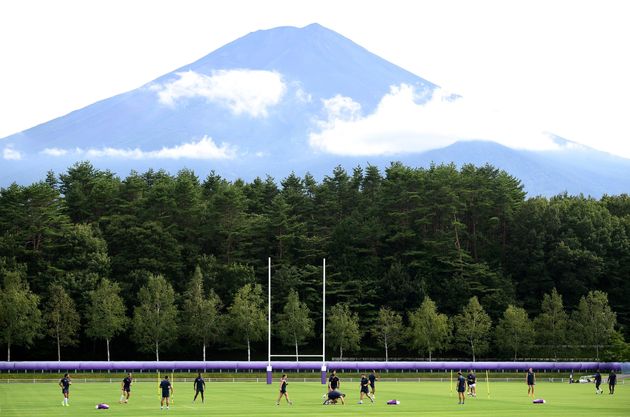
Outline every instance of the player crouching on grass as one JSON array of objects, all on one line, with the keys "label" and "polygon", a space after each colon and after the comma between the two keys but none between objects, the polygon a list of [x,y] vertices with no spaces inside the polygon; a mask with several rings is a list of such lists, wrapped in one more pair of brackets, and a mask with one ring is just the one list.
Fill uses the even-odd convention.
[{"label": "player crouching on grass", "polygon": [[287,379],[287,375],[283,374],[280,381],[280,393],[278,398],[276,402],[276,405],[280,405],[280,401],[284,395],[288,404],[292,406],[292,402],[289,399],[287,391],[287,386],[288,384]]},{"label": "player crouching on grass", "polygon": [[374,402],[373,398],[369,391],[369,381],[365,374],[361,374],[360,391],[360,399],[358,403],[359,404],[363,404],[363,400],[364,396],[368,397],[372,403]]},{"label": "player crouching on grass", "polygon": [[328,392],[328,393],[324,395],[326,399],[323,403],[323,405],[336,405],[337,401],[341,401],[342,405],[346,405],[344,400],[345,396],[346,395],[337,390],[333,390]]},{"label": "player crouching on grass", "polygon": [[167,411],[170,408],[169,405],[170,398],[174,390],[167,374],[162,381],[161,380],[160,387],[162,392],[161,401],[161,405],[160,409],[162,410],[164,407],[164,403],[166,403],[166,407]]},{"label": "player crouching on grass", "polygon": [[62,389],[62,393],[64,398],[62,402],[62,406],[69,406],[69,393],[70,385],[72,384],[71,379],[68,373],[65,373],[63,378],[60,380],[59,385]]},{"label": "player crouching on grass", "polygon": [[120,403],[128,403],[129,398],[130,396],[131,386],[133,381],[132,380],[132,374],[128,373],[126,377],[122,380],[121,385],[121,396],[119,402]]}]

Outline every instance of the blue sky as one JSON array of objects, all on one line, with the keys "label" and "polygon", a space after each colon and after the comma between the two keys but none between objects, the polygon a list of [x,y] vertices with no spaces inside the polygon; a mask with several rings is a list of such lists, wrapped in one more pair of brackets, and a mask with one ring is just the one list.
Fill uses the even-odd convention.
[{"label": "blue sky", "polygon": [[[480,108],[504,121],[517,120],[515,126],[526,124],[608,152],[630,157],[630,126],[627,122],[630,65],[626,50],[630,32],[627,2],[610,0],[588,1],[450,1],[352,1],[235,1],[225,2],[195,1],[132,1],[8,0],[0,3],[0,55],[3,61],[0,72],[0,137],[17,132],[108,97],[137,87],[163,74],[192,61],[251,31],[285,25],[302,26],[317,22],[346,36],[380,56],[466,98],[466,107],[456,110],[461,114],[473,115]],[[391,118],[373,118],[341,127],[357,131],[392,122]]]}]

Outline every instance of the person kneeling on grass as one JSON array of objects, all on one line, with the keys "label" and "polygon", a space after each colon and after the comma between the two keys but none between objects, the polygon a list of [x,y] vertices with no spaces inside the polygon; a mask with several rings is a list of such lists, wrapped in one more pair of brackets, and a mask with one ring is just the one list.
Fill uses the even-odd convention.
[{"label": "person kneeling on grass", "polygon": [[283,374],[281,378],[280,385],[280,393],[275,405],[279,405],[281,400],[283,396],[285,397],[288,404],[292,406],[292,402],[289,399],[287,391],[287,383],[288,385],[287,379],[287,375]]},{"label": "person kneeling on grass", "polygon": [[374,401],[369,391],[369,381],[365,374],[361,374],[360,391],[360,399],[359,404],[363,404],[363,396],[367,396],[373,404]]},{"label": "person kneeling on grass", "polygon": [[329,392],[326,395],[326,399],[323,403],[323,405],[333,405],[337,404],[337,401],[341,401],[342,405],[346,405],[344,400],[345,396],[346,395],[337,390],[334,390]]}]

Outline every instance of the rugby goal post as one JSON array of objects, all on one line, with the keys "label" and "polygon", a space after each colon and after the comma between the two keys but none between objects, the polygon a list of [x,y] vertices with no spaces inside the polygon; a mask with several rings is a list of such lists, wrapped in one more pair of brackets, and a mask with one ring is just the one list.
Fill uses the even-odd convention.
[{"label": "rugby goal post", "polygon": [[268,358],[266,372],[266,380],[267,384],[272,384],[273,380],[272,375],[273,369],[272,358],[294,358],[298,361],[300,357],[309,358],[321,358],[321,383],[326,385],[326,373],[327,371],[325,362],[326,342],[326,259],[324,258],[322,262],[322,341],[322,353],[320,354],[305,355],[285,354],[272,354],[271,337],[271,287],[271,257],[268,258]]}]

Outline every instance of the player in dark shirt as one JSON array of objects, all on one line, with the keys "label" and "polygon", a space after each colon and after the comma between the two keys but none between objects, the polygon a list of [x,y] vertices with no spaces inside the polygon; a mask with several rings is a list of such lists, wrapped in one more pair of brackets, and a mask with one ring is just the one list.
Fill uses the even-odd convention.
[{"label": "player in dark shirt", "polygon": [[466,384],[466,379],[462,374],[460,370],[458,373],[457,388],[459,404],[463,405],[465,400]]},{"label": "player in dark shirt", "polygon": [[322,403],[325,405],[334,404],[332,405],[337,404],[337,401],[341,401],[342,405],[346,405],[344,400],[345,394],[344,394],[337,390],[332,390],[325,396],[326,398],[324,402]]},{"label": "player in dark shirt", "polygon": [[336,374],[336,370],[333,370],[331,375],[329,379],[328,388],[328,392],[340,389],[340,381]]},{"label": "player in dark shirt", "polygon": [[205,382],[200,372],[198,375],[195,379],[194,382],[194,387],[195,393],[193,401],[194,402],[199,394],[201,394],[202,403],[205,403],[204,393],[205,389]]},{"label": "player in dark shirt", "polygon": [[617,381],[617,376],[614,370],[611,370],[608,377],[609,393],[610,395],[614,394],[615,388]]},{"label": "player in dark shirt", "polygon": [[526,382],[528,386],[528,395],[532,398],[534,398],[535,375],[532,368],[529,368],[527,373],[526,376]]},{"label": "player in dark shirt", "polygon": [[596,394],[602,394],[603,392],[604,391],[600,389],[600,386],[602,381],[602,377],[599,371],[598,369],[594,375],[595,384],[596,390]]},{"label": "player in dark shirt", "polygon": [[62,406],[69,406],[69,392],[70,386],[72,383],[71,379],[68,373],[65,373],[63,378],[60,380],[59,385],[61,387],[63,396]]},{"label": "player in dark shirt", "polygon": [[276,402],[276,406],[280,404],[280,401],[283,396],[285,397],[288,404],[292,406],[292,402],[289,399],[287,391],[287,383],[288,385],[287,379],[287,375],[283,374],[280,381],[280,393],[278,398]]},{"label": "player in dark shirt", "polygon": [[161,399],[161,409],[163,409],[164,405],[165,402],[166,404],[166,408],[168,411],[170,404],[170,397],[174,390],[167,374],[162,381],[161,380],[160,387],[162,392]]},{"label": "player in dark shirt", "polygon": [[360,391],[360,399],[359,404],[363,404],[363,397],[366,396],[370,399],[373,404],[374,400],[369,392],[369,380],[365,374],[361,374]]},{"label": "player in dark shirt", "polygon": [[474,372],[474,370],[469,370],[469,372],[467,376],[467,383],[469,391],[469,396],[474,397],[476,397],[476,376]]},{"label": "player in dark shirt", "polygon": [[369,383],[371,391],[372,397],[375,398],[375,383],[378,378],[376,375],[376,371],[375,370],[371,370],[373,371],[368,375]]},{"label": "player in dark shirt", "polygon": [[131,386],[133,382],[131,373],[128,373],[126,377],[122,380],[121,385],[121,391],[122,389],[121,397],[119,401],[119,403],[128,403],[128,402],[130,395],[131,390]]}]

